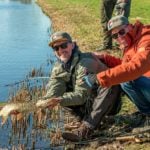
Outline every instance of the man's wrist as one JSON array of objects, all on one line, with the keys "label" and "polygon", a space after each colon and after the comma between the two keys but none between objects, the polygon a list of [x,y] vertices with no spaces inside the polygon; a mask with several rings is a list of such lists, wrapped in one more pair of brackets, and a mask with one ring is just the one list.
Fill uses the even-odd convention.
[{"label": "man's wrist", "polygon": [[64,100],[63,99],[62,97],[58,97],[59,104],[60,103]]}]

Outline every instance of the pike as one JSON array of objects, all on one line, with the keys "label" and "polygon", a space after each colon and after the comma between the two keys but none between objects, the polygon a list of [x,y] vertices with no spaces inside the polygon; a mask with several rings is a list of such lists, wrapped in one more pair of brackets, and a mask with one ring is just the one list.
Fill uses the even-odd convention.
[{"label": "pike", "polygon": [[49,104],[50,99],[46,99],[48,100],[38,100],[37,102],[33,101],[21,102],[15,102],[7,103],[0,111],[0,116],[2,119],[2,120],[1,124],[3,125],[6,121],[7,120],[9,115],[17,113],[21,113],[24,114],[34,112],[41,108],[47,108]]}]

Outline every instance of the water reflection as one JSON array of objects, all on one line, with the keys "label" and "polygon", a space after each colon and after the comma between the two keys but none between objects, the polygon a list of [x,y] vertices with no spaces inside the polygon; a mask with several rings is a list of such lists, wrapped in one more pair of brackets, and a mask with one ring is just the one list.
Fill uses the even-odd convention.
[{"label": "water reflection", "polygon": [[25,77],[32,68],[40,68],[41,64],[45,64],[48,57],[55,58],[48,46],[49,39],[50,23],[49,17],[45,16],[39,6],[35,4],[35,1],[31,0],[0,0],[0,54],[1,52],[0,59],[0,80],[1,78],[0,87],[0,101],[6,101],[8,97],[8,89],[5,85],[16,82],[20,80],[24,80]]},{"label": "water reflection", "polygon": [[62,126],[62,122],[53,122],[50,118],[48,119],[43,123],[39,126],[38,127],[36,123],[35,125],[36,120],[35,119],[35,115],[33,118],[33,114],[29,114],[31,115],[25,117],[21,120],[17,121],[13,118],[12,117],[8,119],[7,123],[2,127],[0,129],[0,149],[3,148],[7,148],[12,149],[14,148],[19,149],[20,146],[23,148],[19,150],[32,149],[32,150],[37,149],[49,149],[53,147],[55,147],[59,148],[63,147],[64,141],[58,139],[58,137],[57,135],[57,139],[55,139],[58,143],[54,145],[52,140],[54,136],[53,134],[56,129],[58,129],[54,127],[60,127]]},{"label": "water reflection", "polygon": [[33,2],[33,0],[9,0],[12,1],[18,1],[24,4],[29,4]]}]

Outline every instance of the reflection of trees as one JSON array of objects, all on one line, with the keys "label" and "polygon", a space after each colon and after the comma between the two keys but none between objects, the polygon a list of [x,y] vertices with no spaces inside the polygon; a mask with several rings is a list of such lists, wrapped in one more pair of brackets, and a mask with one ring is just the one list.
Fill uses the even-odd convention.
[{"label": "reflection of trees", "polygon": [[20,1],[21,3],[28,4],[32,2],[34,0],[10,0],[13,1]]}]

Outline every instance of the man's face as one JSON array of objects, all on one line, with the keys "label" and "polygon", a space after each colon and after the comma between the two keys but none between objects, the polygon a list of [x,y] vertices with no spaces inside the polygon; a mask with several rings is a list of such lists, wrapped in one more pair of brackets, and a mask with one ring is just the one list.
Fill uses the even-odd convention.
[{"label": "man's face", "polygon": [[74,48],[74,44],[70,42],[66,41],[61,41],[54,43],[52,47],[55,53],[55,54],[62,62],[67,63],[70,58],[72,54],[72,49]]},{"label": "man's face", "polygon": [[120,44],[120,48],[124,50],[130,47],[131,43],[131,37],[130,39],[128,32],[129,34],[129,30],[128,25],[124,25],[120,26],[116,28],[115,27],[112,31],[112,38],[113,38]]}]

